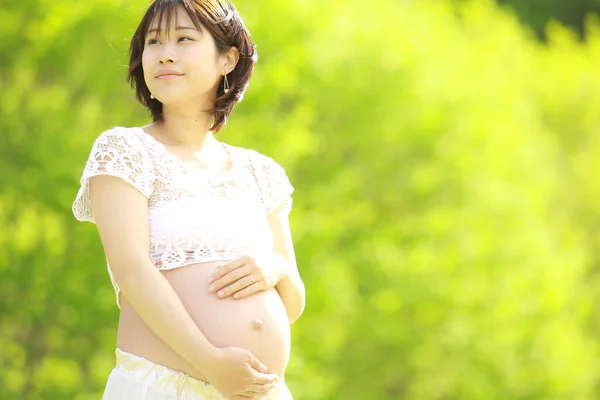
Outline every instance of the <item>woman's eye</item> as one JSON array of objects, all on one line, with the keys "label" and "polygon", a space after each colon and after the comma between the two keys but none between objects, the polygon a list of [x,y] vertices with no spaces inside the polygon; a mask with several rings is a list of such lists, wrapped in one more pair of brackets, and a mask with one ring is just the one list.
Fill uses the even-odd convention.
[{"label": "woman's eye", "polygon": [[[147,45],[150,45],[160,43],[158,40],[154,39],[150,39],[147,41]],[[185,39],[187,41],[192,41],[194,40],[188,37],[182,37],[177,41],[183,41]]]}]

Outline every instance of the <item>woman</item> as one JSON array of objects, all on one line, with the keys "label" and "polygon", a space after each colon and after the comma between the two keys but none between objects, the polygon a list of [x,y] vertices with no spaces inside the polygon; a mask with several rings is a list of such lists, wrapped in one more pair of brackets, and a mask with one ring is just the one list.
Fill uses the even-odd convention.
[{"label": "woman", "polygon": [[81,180],[81,186],[72,208],[77,219],[96,223],[121,311],[116,348],[117,365],[110,374],[104,393],[103,400],[172,399],[292,399],[283,379],[290,352],[290,325],[301,315],[305,302],[304,287],[297,270],[288,219],[293,189],[281,165],[256,151],[219,143],[213,135],[223,127],[235,104],[242,99],[257,59],[256,49],[235,7],[226,0],[156,0],[151,4],[131,40],[129,78],[140,102],[150,110],[154,122],[144,127],[116,127],[101,134],[94,143]]}]

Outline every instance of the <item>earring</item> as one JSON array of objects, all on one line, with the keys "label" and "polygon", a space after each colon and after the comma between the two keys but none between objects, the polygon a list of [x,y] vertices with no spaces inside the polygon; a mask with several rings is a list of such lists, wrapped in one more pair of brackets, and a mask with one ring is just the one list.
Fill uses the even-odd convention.
[{"label": "earring", "polygon": [[226,95],[229,91],[229,84],[227,78],[227,74],[225,74],[224,77],[224,92]]},{"label": "earring", "polygon": [[154,99],[154,97],[151,93],[150,95],[150,98],[153,99]]}]

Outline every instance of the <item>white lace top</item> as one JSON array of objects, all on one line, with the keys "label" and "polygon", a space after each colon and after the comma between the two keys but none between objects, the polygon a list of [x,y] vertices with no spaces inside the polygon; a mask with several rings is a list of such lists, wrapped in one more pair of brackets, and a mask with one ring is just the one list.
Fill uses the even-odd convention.
[{"label": "white lace top", "polygon": [[[273,237],[266,216],[284,203],[288,213],[291,208],[293,189],[282,167],[271,158],[252,150],[223,144],[229,153],[233,167],[217,181],[198,176],[186,169],[185,165],[160,142],[140,128],[116,127],[102,133],[94,142],[80,181],[81,185],[72,207],[73,213],[78,220],[94,222],[92,215],[89,194],[89,178],[96,175],[112,175],[125,180],[148,198],[150,233],[149,257],[158,269],[171,269],[195,263],[234,259],[247,254],[259,254],[272,251]],[[107,261],[108,271],[117,296],[117,305],[119,306],[119,290]]]}]

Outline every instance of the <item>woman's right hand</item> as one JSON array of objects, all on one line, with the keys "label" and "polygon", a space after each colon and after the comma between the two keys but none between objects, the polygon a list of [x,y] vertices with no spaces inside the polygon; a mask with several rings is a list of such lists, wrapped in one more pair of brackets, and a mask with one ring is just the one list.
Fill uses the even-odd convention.
[{"label": "woman's right hand", "polygon": [[208,382],[228,398],[235,400],[245,400],[264,395],[267,392],[277,386],[279,379],[278,375],[266,373],[268,368],[263,364],[249,351],[241,348],[234,347],[216,348],[216,353],[210,365],[202,371]]}]

